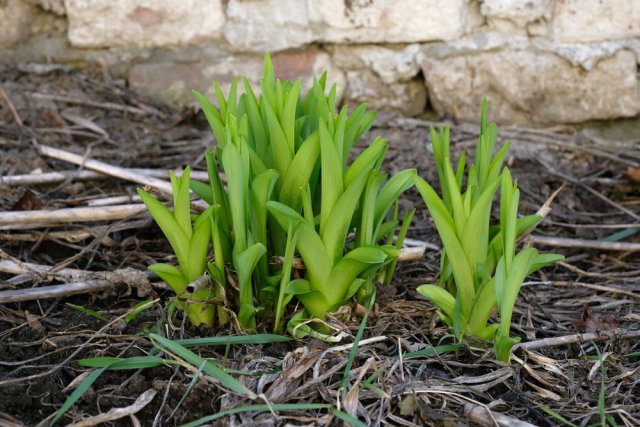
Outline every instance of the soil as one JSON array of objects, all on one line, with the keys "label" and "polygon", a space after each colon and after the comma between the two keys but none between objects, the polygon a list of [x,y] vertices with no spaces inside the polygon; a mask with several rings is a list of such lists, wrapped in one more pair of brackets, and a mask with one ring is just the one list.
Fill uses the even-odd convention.
[{"label": "soil", "polygon": [[[156,390],[155,398],[134,414],[110,421],[109,425],[177,425],[231,408],[264,403],[328,403],[370,425],[514,425],[519,420],[535,425],[640,425],[640,325],[640,263],[637,248],[614,245],[638,242],[640,211],[640,141],[604,141],[568,126],[549,129],[500,128],[500,137],[514,140],[508,163],[521,188],[521,212],[534,213],[558,188],[565,184],[535,236],[557,240],[535,243],[542,250],[565,254],[567,260],[534,275],[524,284],[514,312],[512,334],[540,345],[516,349],[510,365],[497,362],[491,349],[476,343],[465,343],[455,351],[413,358],[402,357],[408,352],[454,343],[431,305],[416,292],[416,286],[438,280],[440,243],[423,201],[412,190],[403,197],[402,207],[418,209],[408,236],[430,247],[421,260],[401,264],[391,286],[381,286],[362,339],[377,338],[359,348],[349,378],[350,392],[343,396],[339,389],[349,351],[328,349],[352,342],[361,321],[359,306],[348,307],[340,321],[346,335],[341,343],[327,343],[312,339],[271,344],[195,348],[201,356],[219,360],[226,368],[247,371],[239,377],[258,397],[255,402],[237,395],[177,364],[132,371],[106,371],[63,416],[61,424],[95,425],[95,416],[130,405],[147,390]],[[204,171],[204,149],[215,142],[201,114],[194,110],[169,111],[97,72],[47,69],[39,74],[6,67],[0,70],[0,175],[77,170],[77,166],[39,154],[38,145],[49,145],[126,168],[178,168],[188,165]],[[178,315],[168,324],[167,302],[172,295],[158,286],[146,289],[116,284],[98,292],[0,305],[0,425],[46,425],[88,371],[74,362],[81,358],[101,356],[128,357],[148,354],[153,346],[144,332],[154,330],[172,338],[240,334],[239,330],[198,330],[184,326]],[[0,227],[0,259],[99,272],[130,268],[143,272],[154,262],[170,259],[170,249],[152,220],[143,215],[116,221],[80,223],[34,228]],[[0,185],[0,211],[80,207],[95,199],[134,194],[137,184],[113,178],[89,181],[71,180],[51,184]],[[390,172],[413,167],[433,183],[437,175],[427,142],[429,121],[382,114],[366,140],[380,134],[390,140],[387,167]],[[326,409],[246,413],[222,417],[221,425],[339,425],[343,422]],[[17,274],[0,269],[0,292],[61,284],[52,274]],[[472,152],[479,132],[476,125],[450,123],[454,153]],[[92,309],[113,321],[143,299],[159,300],[130,323],[101,320],[72,306]],[[600,242],[602,249],[589,248],[580,239]],[[558,346],[541,339],[569,337]],[[90,234],[75,239],[68,236],[85,231]]]}]

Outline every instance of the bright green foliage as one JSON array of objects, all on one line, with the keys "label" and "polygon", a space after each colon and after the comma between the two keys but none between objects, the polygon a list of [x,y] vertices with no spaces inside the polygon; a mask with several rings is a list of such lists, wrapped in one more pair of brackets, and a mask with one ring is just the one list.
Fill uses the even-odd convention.
[{"label": "bright green foliage", "polygon": [[[148,267],[161,278],[166,281],[178,297],[179,306],[186,306],[189,320],[195,325],[211,325],[214,318],[214,308],[206,302],[214,296],[214,290],[206,287],[190,292],[188,288],[190,284],[204,274],[211,232],[211,215],[216,211],[215,207],[210,208],[198,216],[196,220],[192,222],[189,194],[190,171],[188,166],[180,178],[171,173],[174,207],[173,212],[144,190],[138,188],[138,193],[147,207],[149,211],[167,238],[176,256],[180,268],[164,263],[158,263]],[[194,301],[202,301],[202,303],[191,303]]]},{"label": "bright green foliage", "polygon": [[[258,319],[273,322],[275,331],[281,333],[286,306],[295,296],[306,309],[295,316],[296,322],[303,322],[312,317],[323,319],[326,313],[337,309],[357,293],[361,297],[371,292],[376,274],[381,272],[387,280],[391,276],[402,240],[398,239],[395,247],[391,245],[398,223],[397,200],[400,194],[413,185],[415,170],[402,171],[390,178],[379,170],[388,148],[385,140],[377,138],[351,163],[349,157],[355,143],[371,126],[375,116],[362,105],[349,114],[347,107],[337,111],[335,85],[326,93],[326,73],[303,95],[300,80],[293,82],[276,80],[272,63],[267,54],[258,97],[246,77],[242,79],[244,93],[238,96],[238,79],[234,80],[226,98],[218,85],[214,83],[217,107],[199,92],[195,94],[217,140],[217,145],[206,153],[209,178],[208,184],[191,181],[190,188],[212,206],[196,221],[202,233],[192,232],[188,212],[177,208],[188,202],[188,190],[180,179],[174,187],[174,214],[147,195],[144,199],[176,253],[181,269],[163,265],[152,266],[163,278],[173,281],[172,287],[180,294],[194,278],[183,273],[189,268],[181,260],[198,263],[198,275],[202,275],[206,266],[217,287],[208,291],[209,297],[224,296],[236,302],[238,320],[243,327],[250,330],[256,329]],[[186,247],[192,235],[212,243],[213,262],[206,263],[207,251],[185,259]],[[305,275],[295,274],[292,267],[294,257],[299,255],[305,263]],[[237,287],[237,296],[228,284],[232,278]],[[347,236],[355,230],[355,241],[347,243]],[[222,322],[227,314],[219,307],[218,316]],[[270,263],[274,256],[284,260],[282,264]],[[403,223],[405,233],[409,221]],[[215,310],[210,308],[210,320]]]},{"label": "bright green foliage", "polygon": [[[466,334],[485,340],[493,340],[498,360],[508,361],[512,346],[519,340],[509,336],[512,311],[521,285],[526,277],[541,268],[561,260],[563,256],[552,254],[539,254],[535,248],[526,248],[516,253],[516,240],[541,220],[541,216],[533,215],[518,218],[519,191],[508,170],[502,166],[510,144],[508,141],[494,156],[498,130],[494,123],[486,124],[486,100],[482,108],[481,131],[474,160],[468,168],[466,187],[463,192],[466,157],[462,156],[455,170],[451,164],[448,128],[437,132],[431,128],[432,145],[443,196],[439,197],[435,190],[424,180],[417,177],[414,182],[425,201],[443,243],[440,283],[436,285],[422,285],[417,290],[439,307],[444,321],[453,327],[455,335],[459,338]],[[497,226],[490,226],[492,201],[500,187],[500,220]],[[489,316],[497,305],[501,323],[488,324]]]}]

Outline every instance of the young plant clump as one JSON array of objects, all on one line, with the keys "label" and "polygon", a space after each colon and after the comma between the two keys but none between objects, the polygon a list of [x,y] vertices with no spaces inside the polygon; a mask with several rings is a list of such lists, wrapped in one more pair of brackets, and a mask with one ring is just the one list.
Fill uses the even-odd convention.
[{"label": "young plant clump", "polygon": [[[509,141],[493,155],[497,138],[496,123],[486,124],[487,105],[485,100],[482,109],[480,135],[473,164],[469,165],[465,181],[466,158],[464,152],[455,170],[450,160],[449,129],[441,129],[439,133],[431,128],[431,138],[442,195],[442,199],[428,182],[419,177],[414,180],[433,219],[443,245],[439,283],[420,286],[417,291],[438,306],[442,320],[452,327],[458,340],[467,335],[494,342],[497,359],[508,362],[511,349],[520,339],[509,337],[512,313],[521,285],[527,276],[540,269],[563,259],[561,255],[540,253],[534,248],[528,247],[516,252],[517,242],[543,219],[538,214],[518,218],[519,191],[508,170],[503,164],[510,145]],[[500,188],[500,218],[498,224],[490,225],[492,202]],[[500,318],[499,323],[488,323],[491,314],[497,305]]]},{"label": "young plant clump", "polygon": [[[387,148],[387,140],[377,138],[349,164],[349,158],[355,143],[372,125],[375,115],[362,104],[349,115],[347,107],[337,111],[335,85],[325,95],[326,73],[314,83],[306,95],[301,95],[301,81],[277,81],[270,58],[266,55],[259,96],[246,78],[241,79],[245,92],[238,97],[238,80],[234,79],[227,98],[214,82],[217,107],[199,92],[195,94],[217,140],[217,145],[206,153],[209,183],[189,180],[188,169],[181,179],[173,177],[174,207],[173,213],[148,194],[140,190],[144,202],[171,244],[181,268],[156,263],[151,269],[170,284],[179,297],[179,305],[187,308],[188,319],[196,325],[223,324],[229,320],[225,308],[210,304],[228,299],[234,300],[239,324],[247,330],[256,330],[259,321],[272,323],[274,332],[282,332],[286,306],[294,297],[305,307],[289,320],[289,330],[298,336],[319,333],[307,325],[310,319],[322,319],[354,297],[370,296],[376,277],[390,278],[412,213],[405,216],[399,238],[392,244],[398,223],[397,201],[400,194],[414,184],[415,170],[404,170],[391,177],[380,171]],[[189,188],[209,204],[209,208],[192,219],[189,207]],[[212,281],[195,288],[193,282],[204,274],[206,269]],[[293,271],[296,255],[304,261],[305,271]],[[208,261],[210,243],[213,249],[213,261]],[[347,237],[353,232],[355,237],[347,243]]]}]

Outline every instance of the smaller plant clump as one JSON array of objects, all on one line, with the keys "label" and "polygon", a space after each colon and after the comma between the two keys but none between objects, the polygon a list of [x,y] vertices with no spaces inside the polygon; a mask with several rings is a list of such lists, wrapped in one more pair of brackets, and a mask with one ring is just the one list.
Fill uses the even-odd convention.
[{"label": "smaller plant clump", "polygon": [[[466,158],[464,152],[455,170],[450,160],[449,128],[441,129],[439,133],[431,128],[431,138],[442,195],[442,199],[429,183],[417,176],[416,186],[425,201],[443,244],[439,284],[421,285],[417,291],[438,306],[442,320],[452,327],[458,340],[467,335],[494,342],[497,359],[508,362],[511,349],[520,339],[509,336],[512,313],[521,285],[526,277],[541,268],[562,260],[564,256],[553,254],[541,254],[534,248],[528,247],[516,252],[517,241],[533,229],[543,218],[537,214],[518,218],[519,191],[508,170],[503,164],[510,145],[509,141],[493,156],[497,138],[496,123],[487,124],[487,105],[485,100],[482,107],[480,135],[473,164],[469,165],[465,181]],[[498,225],[490,225],[492,202],[500,188],[500,217]],[[499,323],[488,323],[491,314],[497,305],[500,318]]]},{"label": "smaller plant clump", "polygon": [[[238,98],[238,80],[234,79],[227,98],[214,82],[218,107],[200,93],[195,94],[217,140],[215,148],[206,152],[209,183],[189,180],[188,168],[180,179],[172,175],[174,206],[173,212],[141,189],[143,201],[169,241],[178,260],[179,268],[164,264],[155,264],[150,268],[169,283],[178,296],[178,307],[187,309],[188,319],[195,325],[225,324],[229,317],[222,304],[225,300],[234,302],[240,326],[255,331],[259,323],[272,324],[274,332],[282,332],[287,304],[295,298],[304,306],[289,320],[289,330],[297,336],[311,334],[319,336],[318,331],[307,324],[310,319],[321,319],[356,296],[362,299],[372,294],[375,279],[390,280],[403,238],[413,214],[406,214],[398,237],[398,196],[412,186],[416,170],[404,170],[390,177],[380,171],[388,147],[385,139],[377,138],[350,163],[353,145],[371,126],[375,117],[363,104],[349,114],[347,107],[337,111],[335,85],[325,94],[326,74],[314,83],[306,95],[301,95],[301,81],[276,81],[272,64],[267,54],[258,97],[246,78],[241,79],[245,92]],[[191,215],[189,197],[190,188],[211,206],[197,216]],[[294,271],[293,262],[298,255],[304,263],[305,271]],[[213,249],[213,261],[208,261],[210,243]],[[199,280],[207,272],[211,282]],[[346,239],[353,232],[354,240]]]}]

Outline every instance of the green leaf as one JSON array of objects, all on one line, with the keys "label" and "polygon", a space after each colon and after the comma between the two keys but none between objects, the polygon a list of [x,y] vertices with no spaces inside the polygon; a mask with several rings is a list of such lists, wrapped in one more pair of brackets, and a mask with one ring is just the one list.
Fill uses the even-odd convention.
[{"label": "green leaf", "polygon": [[368,181],[365,186],[363,199],[358,213],[360,214],[360,227],[357,231],[356,241],[358,246],[363,246],[367,244],[374,244],[377,242],[374,228],[374,224],[376,219],[375,212],[376,203],[380,189],[386,178],[385,176],[374,171],[369,176]]},{"label": "green leaf", "polygon": [[189,188],[190,178],[190,168],[186,167],[181,177],[176,177],[173,171],[170,171],[170,178],[172,183],[174,207],[173,216],[189,240],[192,236],[191,220]]},{"label": "green leaf", "polygon": [[125,324],[129,324],[131,322],[139,315],[143,312],[151,308],[154,304],[153,300],[145,300],[139,302],[135,304],[131,312],[126,315],[123,320],[124,320]]},{"label": "green leaf", "polygon": [[107,317],[95,310],[90,309],[82,306],[70,303],[65,303],[66,306],[74,310],[82,312],[102,321],[108,322],[110,320]]},{"label": "green leaf", "polygon": [[290,224],[297,228],[298,238],[297,248],[304,261],[307,272],[307,276],[311,284],[325,283],[328,279],[333,263],[322,240],[312,225],[296,212],[282,203],[271,201],[267,203],[268,210],[278,222],[283,229],[288,229]]},{"label": "green leaf", "polygon": [[283,130],[274,111],[268,102],[265,102],[264,105],[269,133],[271,149],[276,169],[282,176],[284,176],[293,157],[293,147],[290,147]]},{"label": "green leaf", "polygon": [[375,214],[378,224],[382,223],[385,216],[393,205],[397,201],[400,194],[412,187],[414,182],[414,177],[417,176],[417,169],[407,169],[398,172],[387,181],[378,195],[376,203],[376,210]]},{"label": "green leaf", "polygon": [[344,252],[345,242],[351,222],[365,186],[368,180],[368,173],[365,172],[359,177],[344,191],[335,204],[328,217],[324,230],[321,229],[321,236],[332,263],[341,259]]},{"label": "green leaf", "polygon": [[305,279],[296,279],[287,283],[284,289],[284,293],[290,295],[296,295],[296,296],[312,292],[312,289],[309,281]]},{"label": "green leaf", "polygon": [[80,397],[82,397],[96,380],[102,375],[107,368],[103,367],[92,372],[83,380],[68,398],[67,398],[54,417],[51,422],[52,427]]},{"label": "green leaf", "polygon": [[256,266],[260,258],[266,254],[266,247],[260,243],[256,243],[234,257],[234,265],[238,274],[239,288],[240,308],[238,317],[241,325],[248,329],[254,330],[256,326],[254,317],[256,312],[253,300],[253,289],[251,281],[251,277]]},{"label": "green leaf", "polygon": [[149,270],[153,272],[168,284],[177,295],[180,295],[185,289],[190,282],[182,273],[179,269],[171,265],[163,263],[157,263],[149,266]]},{"label": "green leaf", "polygon": [[190,180],[190,189],[195,193],[202,199],[206,201],[210,205],[214,205],[213,195],[210,185],[199,181],[194,180]]},{"label": "green leaf", "polygon": [[422,285],[417,288],[418,293],[419,293],[428,299],[440,309],[445,314],[447,319],[450,321],[454,318],[455,297],[451,295],[447,290],[435,285]]},{"label": "green leaf", "polygon": [[325,121],[321,119],[319,126],[320,154],[321,160],[321,198],[320,221],[320,232],[323,234],[336,204],[343,193],[342,163],[339,156],[335,143],[328,129]]},{"label": "green leaf", "polygon": [[[363,246],[355,249],[346,254],[341,260],[336,263],[332,270],[328,282],[321,284],[323,285],[322,292],[330,305],[329,310],[336,308],[335,305],[343,301],[352,282],[362,273],[371,268],[379,267],[389,258],[386,252],[378,247],[374,246]],[[310,310],[312,314],[317,314]]]},{"label": "green leaf", "polygon": [[549,253],[547,254],[538,254],[533,261],[527,273],[527,276],[535,272],[544,267],[554,264],[561,261],[565,259],[564,255]]},{"label": "green leaf", "polygon": [[[461,233],[459,235],[465,251],[468,261],[473,268],[477,268],[480,264],[484,263],[488,255],[489,233],[489,225],[491,210],[491,204],[500,181],[496,180],[487,186],[481,194],[468,216]],[[465,236],[475,236],[472,238],[461,238]]]},{"label": "green leaf", "polygon": [[107,357],[100,357],[80,359],[75,362],[80,366],[92,368],[105,368],[112,371],[140,369],[151,368],[163,365],[167,363],[166,359],[154,356],[138,356],[134,357],[125,358]]},{"label": "green leaf", "polygon": [[240,151],[232,144],[228,144],[225,148],[222,155],[222,163],[227,179],[227,189],[229,196],[229,200],[233,230],[235,237],[234,251],[242,252],[248,246],[247,224],[248,186],[248,182],[245,181],[245,171],[242,162]]},{"label": "green leaf", "polygon": [[503,241],[503,253],[506,271],[510,271],[510,264],[515,252],[517,211],[518,203],[518,194],[517,187],[513,184],[509,170],[505,168],[502,175],[501,193],[500,200],[500,222]]},{"label": "green leaf", "polygon": [[285,306],[289,302],[291,298],[286,288],[291,280],[291,273],[293,264],[295,249],[297,242],[298,235],[295,231],[293,224],[290,223],[287,232],[287,237],[284,258],[278,290],[278,299],[275,311],[275,317],[274,332],[279,333],[282,329],[281,325],[284,315]]},{"label": "green leaf", "polygon": [[341,420],[346,424],[355,427],[367,427],[367,424],[366,424],[355,417],[345,412],[332,408],[331,412],[336,418]]},{"label": "green leaf", "polygon": [[188,263],[183,268],[183,274],[187,280],[192,281],[201,276],[205,272],[209,244],[211,240],[211,222],[210,217],[213,211],[214,207],[210,207],[199,216],[194,225],[193,237],[190,242]]},{"label": "green leaf", "polygon": [[268,135],[259,110],[258,102],[251,86],[246,77],[243,77],[243,83],[245,91],[245,100],[246,112],[251,130],[251,134],[253,138],[254,148],[259,157],[265,160],[269,164],[267,157],[267,145]]},{"label": "green leaf", "polygon": [[143,202],[169,242],[177,258],[180,265],[184,265],[187,263],[189,250],[189,236],[183,230],[175,219],[169,209],[148,193],[139,188],[137,191]]},{"label": "green leaf", "polygon": [[224,121],[220,115],[220,114],[208,99],[198,91],[194,90],[193,93],[201,107],[218,143],[222,147],[224,147],[226,143],[226,134],[224,128]]},{"label": "green leaf", "polygon": [[457,181],[454,173],[451,167],[449,158],[445,157],[444,173],[446,185],[442,187],[448,189],[450,206],[448,206],[451,213],[457,236],[462,236],[464,225],[466,224],[468,212],[465,210],[462,196],[460,189],[457,185]]},{"label": "green leaf", "polygon": [[282,112],[281,121],[286,140],[289,146],[291,153],[295,153],[295,144],[296,146],[295,133],[296,110],[298,103],[301,86],[301,79],[297,79],[287,95]]},{"label": "green leaf", "polygon": [[388,149],[388,142],[384,139],[377,137],[353,162],[344,175],[344,187],[348,188],[354,180],[364,173],[375,169],[375,165],[383,158]]},{"label": "green leaf", "polygon": [[343,163],[347,161],[352,148],[355,143],[364,133],[370,129],[375,119],[375,112],[366,113],[367,104],[360,104],[346,120],[343,150],[342,155]]},{"label": "green leaf", "polygon": [[503,258],[498,263],[495,282],[496,298],[500,315],[500,326],[494,338],[494,342],[498,359],[504,361],[508,360],[511,347],[520,340],[510,339],[509,334],[512,312],[521,286],[539,252],[534,248],[525,248],[515,256],[509,270],[506,269],[506,263]]},{"label": "green leaf", "polygon": [[451,266],[458,293],[461,299],[461,306],[464,317],[468,317],[474,298],[475,292],[473,274],[466,256],[465,252],[456,235],[454,223],[444,204],[430,185],[420,177],[416,177],[415,180],[416,187],[422,196],[433,219],[444,247],[449,262]]},{"label": "green leaf", "polygon": [[320,150],[319,137],[318,133],[314,131],[303,143],[290,164],[282,180],[279,198],[279,201],[285,204],[298,212],[302,205],[302,196],[308,185],[319,155]]}]

